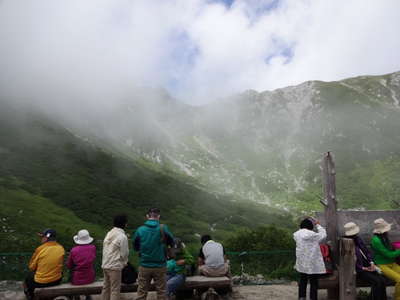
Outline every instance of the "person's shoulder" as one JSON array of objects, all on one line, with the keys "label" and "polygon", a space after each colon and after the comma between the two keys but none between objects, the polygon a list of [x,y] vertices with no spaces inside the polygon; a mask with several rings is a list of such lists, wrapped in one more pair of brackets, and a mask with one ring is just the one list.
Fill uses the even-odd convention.
[{"label": "person's shoulder", "polygon": [[380,242],[380,240],[378,236],[374,235],[373,235],[371,239],[371,242]]},{"label": "person's shoulder", "polygon": [[93,244],[87,244],[85,245],[75,246],[73,249],[72,247],[71,253],[74,249],[75,248],[76,248],[77,251],[79,248],[83,248],[91,251],[95,251],[96,250],[96,246]]},{"label": "person's shoulder", "polygon": [[62,249],[65,253],[65,249],[64,248],[60,243],[56,242],[56,246],[60,249]]},{"label": "person's shoulder", "polygon": [[35,249],[35,253],[39,253],[40,252],[47,247],[46,243],[44,243],[42,244]]},{"label": "person's shoulder", "polygon": [[148,227],[144,225],[142,225],[138,227],[135,231],[136,234],[139,234],[146,230]]},{"label": "person's shoulder", "polygon": [[160,224],[160,227],[162,225],[163,226],[163,230],[164,229],[169,232],[170,232],[169,226],[167,224]]}]

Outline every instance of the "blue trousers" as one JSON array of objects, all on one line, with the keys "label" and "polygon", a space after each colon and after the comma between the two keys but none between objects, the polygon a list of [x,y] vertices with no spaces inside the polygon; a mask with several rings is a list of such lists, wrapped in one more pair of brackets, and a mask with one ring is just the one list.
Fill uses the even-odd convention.
[{"label": "blue trousers", "polygon": [[185,275],[183,274],[167,274],[167,295],[169,296],[175,294],[176,290],[182,285],[184,284],[185,280]]}]

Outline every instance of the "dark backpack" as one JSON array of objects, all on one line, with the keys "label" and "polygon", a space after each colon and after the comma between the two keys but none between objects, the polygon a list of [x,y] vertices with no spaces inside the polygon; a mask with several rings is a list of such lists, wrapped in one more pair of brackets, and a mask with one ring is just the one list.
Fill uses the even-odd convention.
[{"label": "dark backpack", "polygon": [[138,276],[138,274],[134,267],[128,262],[126,266],[122,269],[121,278],[121,282],[125,284],[131,284],[135,283]]},{"label": "dark backpack", "polygon": [[164,230],[164,224],[160,224],[160,232],[161,244],[162,242],[165,246],[165,255],[166,259],[173,258],[175,258],[176,254],[175,250],[174,252],[174,247],[169,247],[171,246],[167,245],[167,239]]}]

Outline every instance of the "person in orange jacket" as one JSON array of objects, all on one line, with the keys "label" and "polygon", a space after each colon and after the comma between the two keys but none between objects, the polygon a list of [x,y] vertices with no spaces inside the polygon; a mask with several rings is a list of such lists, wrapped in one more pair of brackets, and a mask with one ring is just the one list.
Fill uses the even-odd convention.
[{"label": "person in orange jacket", "polygon": [[56,231],[52,229],[47,229],[38,234],[41,238],[42,245],[37,248],[31,258],[29,264],[29,268],[32,273],[25,279],[24,286],[24,292],[28,299],[33,299],[35,288],[52,286],[60,284],[62,277],[63,262],[65,253],[63,246],[56,242]]}]

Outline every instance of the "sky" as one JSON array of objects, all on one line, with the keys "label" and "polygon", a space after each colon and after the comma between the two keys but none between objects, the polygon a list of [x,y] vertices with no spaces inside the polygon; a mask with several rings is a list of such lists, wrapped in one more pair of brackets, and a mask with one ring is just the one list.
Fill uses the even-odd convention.
[{"label": "sky", "polygon": [[331,81],[361,75],[376,75],[400,71],[400,1],[396,0],[221,0],[46,0],[27,1],[20,0],[0,0],[0,96],[18,99],[50,99],[61,102],[76,98],[93,103],[97,101],[110,102],[119,97],[125,96],[131,88],[146,86],[165,89],[173,96],[189,104],[200,105],[250,89],[260,91],[271,90],[312,80]]}]

